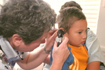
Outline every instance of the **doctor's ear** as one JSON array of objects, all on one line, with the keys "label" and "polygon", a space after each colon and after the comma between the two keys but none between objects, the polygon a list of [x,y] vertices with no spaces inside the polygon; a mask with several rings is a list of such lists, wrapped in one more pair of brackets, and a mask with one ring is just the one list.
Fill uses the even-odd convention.
[{"label": "doctor's ear", "polygon": [[23,41],[21,37],[17,34],[14,34],[12,37],[12,41],[15,47],[21,46],[20,45]]}]

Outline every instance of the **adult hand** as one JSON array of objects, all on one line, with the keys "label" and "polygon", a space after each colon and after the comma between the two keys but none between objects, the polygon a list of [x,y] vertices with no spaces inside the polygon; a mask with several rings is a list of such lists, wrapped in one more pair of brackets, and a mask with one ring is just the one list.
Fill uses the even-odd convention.
[{"label": "adult hand", "polygon": [[46,43],[45,46],[46,50],[51,50],[52,47],[57,36],[57,29],[52,29],[54,30],[50,30],[48,34],[46,39]]},{"label": "adult hand", "polygon": [[61,70],[64,63],[70,54],[70,53],[67,46],[68,40],[67,36],[66,38],[65,36],[63,41],[59,46],[58,48],[57,46],[57,42],[55,42],[53,50],[53,55],[52,53],[53,59],[52,65],[50,69],[50,70],[54,69],[59,70],[57,69]]}]

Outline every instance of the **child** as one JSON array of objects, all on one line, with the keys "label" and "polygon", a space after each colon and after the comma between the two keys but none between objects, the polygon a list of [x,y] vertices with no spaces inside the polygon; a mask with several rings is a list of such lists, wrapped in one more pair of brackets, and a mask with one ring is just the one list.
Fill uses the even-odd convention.
[{"label": "child", "polygon": [[[88,63],[87,70],[100,70],[100,62],[103,63],[105,63],[104,56],[101,50],[99,42],[97,37],[89,27],[87,29],[87,38],[85,43],[88,49],[89,59]],[[69,2],[65,2],[62,6],[60,10],[61,10],[67,7],[76,7],[82,11],[83,10],[79,4],[77,2],[73,1],[67,1]]]},{"label": "child", "polygon": [[[77,8],[73,7],[70,7],[66,8],[61,11],[60,12],[59,17],[58,15],[57,21],[59,28],[65,32],[67,32],[63,35],[66,36],[67,36],[69,40],[68,44],[67,44],[69,48],[70,52],[70,54],[68,58],[63,66],[62,70],[69,70],[67,69],[72,70],[85,70],[88,64],[88,52],[86,46],[82,45],[84,44],[86,39],[87,23],[85,15],[82,13],[82,11]],[[52,54],[51,56],[51,64],[53,60],[52,58]],[[69,69],[68,67],[69,65]]]},{"label": "child", "polygon": [[[87,29],[87,38],[85,43],[88,49],[88,54],[89,54],[89,61],[88,62],[87,70],[90,70],[91,69],[91,70],[100,70],[100,62],[105,62],[104,57],[103,57],[103,54],[100,48],[100,46],[97,38],[96,35],[93,33],[90,28]],[[82,9],[81,6],[76,2],[75,1],[69,1],[64,3],[62,6],[60,10],[61,10],[67,7],[76,7],[82,11]],[[47,70],[48,67],[47,63],[44,67],[44,68],[46,68],[46,70]],[[50,67],[50,66],[49,66]],[[45,70],[45,69],[44,70]]]}]

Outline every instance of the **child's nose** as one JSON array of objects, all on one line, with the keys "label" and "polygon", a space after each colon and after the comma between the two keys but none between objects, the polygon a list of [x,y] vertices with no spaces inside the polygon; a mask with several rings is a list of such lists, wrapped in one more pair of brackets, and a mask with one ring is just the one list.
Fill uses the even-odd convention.
[{"label": "child's nose", "polygon": [[87,35],[87,33],[85,31],[83,34],[83,38],[86,39]]}]

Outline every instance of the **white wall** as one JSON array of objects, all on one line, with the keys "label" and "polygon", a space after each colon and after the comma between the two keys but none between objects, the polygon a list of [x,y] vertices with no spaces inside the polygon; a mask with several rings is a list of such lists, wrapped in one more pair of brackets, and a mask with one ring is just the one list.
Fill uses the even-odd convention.
[{"label": "white wall", "polygon": [[100,9],[99,16],[97,29],[97,33],[96,34],[99,40],[101,46],[103,47],[104,46],[105,48],[105,0],[101,0]]}]

